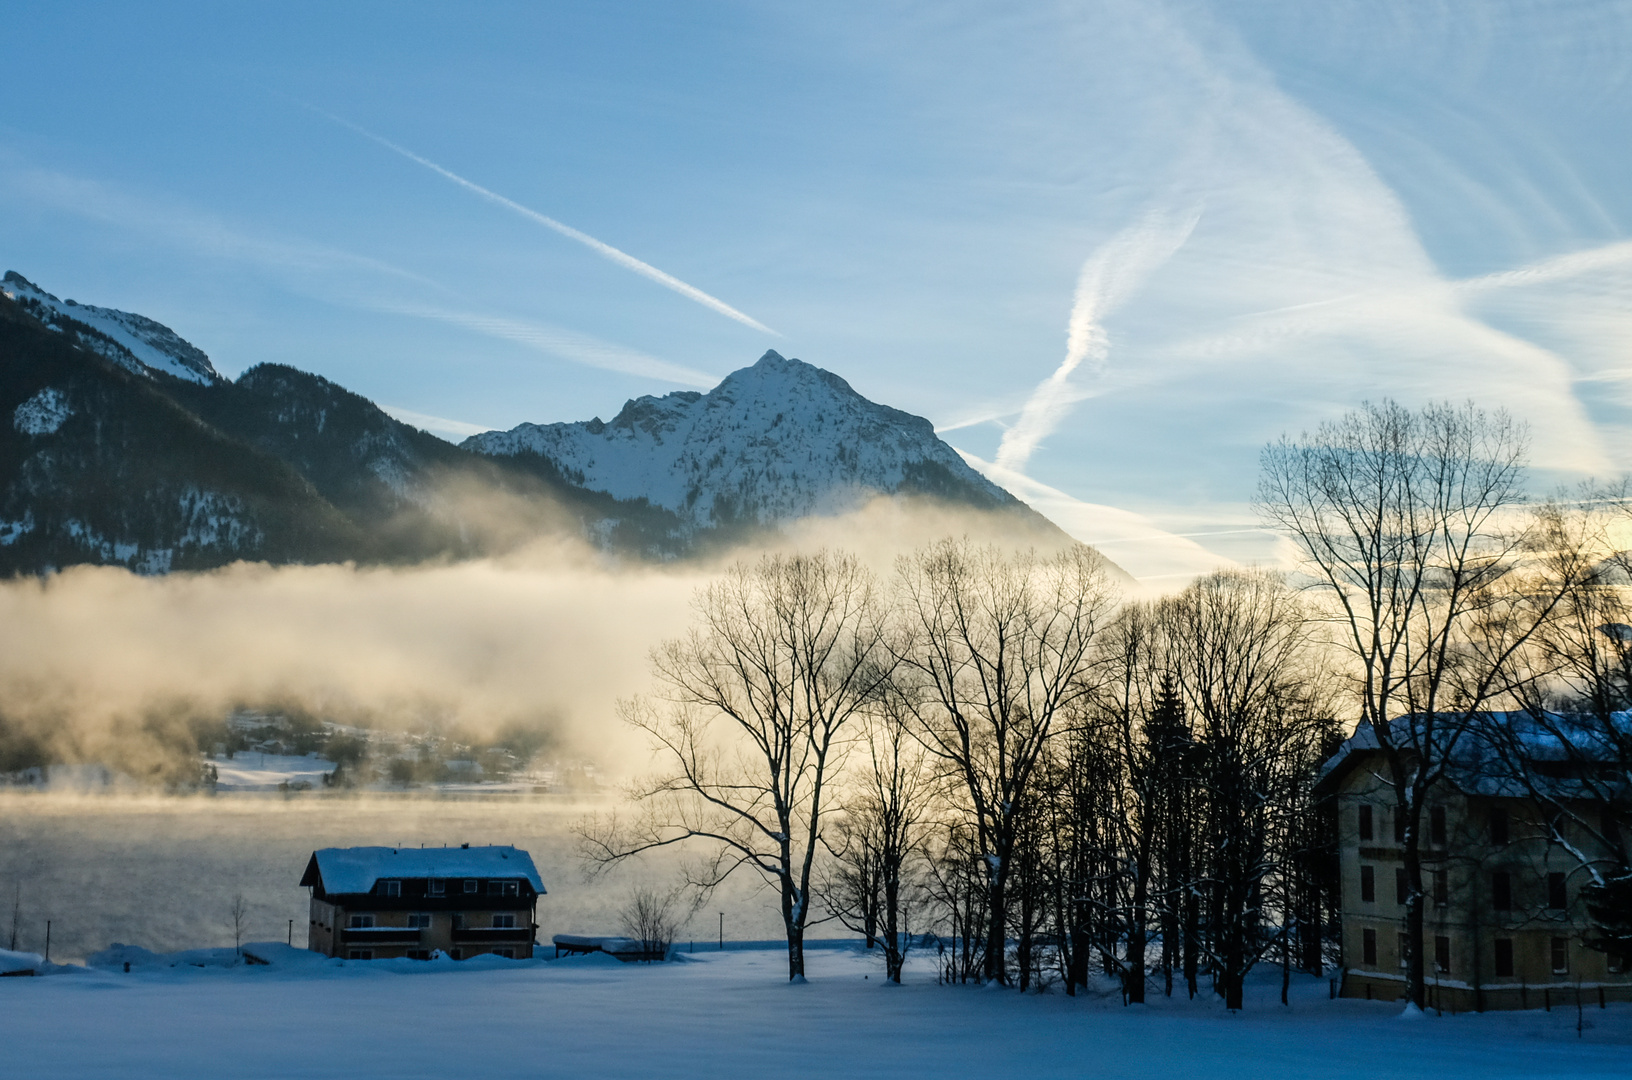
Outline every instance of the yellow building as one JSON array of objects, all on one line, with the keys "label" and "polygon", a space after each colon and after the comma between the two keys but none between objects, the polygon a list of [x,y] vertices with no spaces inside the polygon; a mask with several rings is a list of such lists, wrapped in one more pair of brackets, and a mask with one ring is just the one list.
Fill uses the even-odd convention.
[{"label": "yellow building", "polygon": [[[1459,757],[1429,797],[1421,817],[1427,1005],[1449,1011],[1532,1008],[1632,999],[1632,976],[1625,961],[1585,945],[1591,925],[1581,889],[1592,882],[1593,867],[1606,868],[1612,863],[1597,830],[1558,812],[1560,802],[1588,823],[1602,820],[1592,802],[1570,799],[1571,770],[1584,767],[1555,754],[1527,764],[1532,784],[1550,784],[1544,801],[1481,738],[1467,736],[1457,742]],[[1338,801],[1342,921],[1342,996],[1395,1001],[1405,993],[1404,944],[1407,888],[1403,857],[1403,822],[1374,731],[1358,731],[1328,763],[1316,790]]]}]

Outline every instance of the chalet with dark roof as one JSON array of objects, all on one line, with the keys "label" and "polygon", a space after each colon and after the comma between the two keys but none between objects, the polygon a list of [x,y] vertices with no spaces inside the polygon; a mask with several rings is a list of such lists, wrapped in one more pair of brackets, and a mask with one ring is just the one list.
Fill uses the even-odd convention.
[{"label": "chalet with dark roof", "polygon": [[331,848],[314,851],[300,883],[311,890],[308,949],[330,956],[358,960],[397,958],[428,959],[439,951],[456,960],[487,953],[520,960],[534,956],[537,899],[547,893],[529,853],[511,846],[463,847],[455,848],[404,848],[382,847]]}]

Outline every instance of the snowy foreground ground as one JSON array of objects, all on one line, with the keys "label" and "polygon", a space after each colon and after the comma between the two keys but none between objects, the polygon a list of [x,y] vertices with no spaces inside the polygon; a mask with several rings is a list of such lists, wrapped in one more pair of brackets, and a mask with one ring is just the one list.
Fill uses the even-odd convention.
[{"label": "snowy foreground ground", "polygon": [[0,1073],[18,1077],[441,1077],[979,1077],[983,1079],[1060,1077],[1263,1078],[1580,1078],[1632,1076],[1632,1006],[1587,1007],[1580,1038],[1575,1010],[1401,1019],[1396,1006],[1328,999],[1325,981],[1299,981],[1291,1008],[1280,1007],[1274,972],[1255,982],[1246,1012],[1230,1017],[1212,1001],[1165,1001],[1127,1010],[1114,995],[1027,994],[973,987],[941,987],[921,968],[900,988],[881,984],[877,962],[854,948],[812,950],[808,984],[787,985],[783,955],[767,950],[705,952],[663,965],[624,965],[605,957],[543,962],[295,962],[245,967],[142,966],[0,980]]}]

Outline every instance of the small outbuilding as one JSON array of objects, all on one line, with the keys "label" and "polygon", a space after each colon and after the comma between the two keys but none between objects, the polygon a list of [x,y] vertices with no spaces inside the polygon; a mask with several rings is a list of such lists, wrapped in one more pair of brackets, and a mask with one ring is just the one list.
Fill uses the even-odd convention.
[{"label": "small outbuilding", "polygon": [[438,950],[457,960],[487,953],[520,960],[534,956],[537,899],[547,893],[529,853],[511,846],[463,847],[453,848],[354,847],[315,850],[300,883],[311,890],[308,948],[325,955],[357,960],[397,958],[428,959]]}]

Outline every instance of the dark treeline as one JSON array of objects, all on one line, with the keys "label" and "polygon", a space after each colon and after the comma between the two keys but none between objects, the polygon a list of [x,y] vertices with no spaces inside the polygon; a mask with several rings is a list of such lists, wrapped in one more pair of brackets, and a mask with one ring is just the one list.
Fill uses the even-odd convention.
[{"label": "dark treeline", "polygon": [[[1156,994],[1216,993],[1237,1010],[1247,973],[1267,962],[1280,970],[1283,1001],[1291,974],[1340,962],[1336,811],[1313,796],[1321,765],[1358,726],[1368,724],[1384,751],[1404,831],[1409,919],[1422,916],[1419,821],[1427,794],[1445,780],[1448,748],[1497,708],[1590,715],[1613,736],[1632,689],[1627,553],[1612,542],[1628,516],[1624,490],[1534,504],[1522,495],[1523,430],[1501,416],[1437,405],[1414,412],[1385,402],[1265,450],[1261,514],[1300,550],[1297,573],[1220,569],[1159,600],[1119,596],[1099,554],[1083,545],[1051,556],[944,540],[905,558],[881,581],[844,553],[768,557],[737,569],[698,598],[695,629],[653,656],[660,691],[623,706],[658,751],[657,771],[634,791],[636,819],[595,821],[583,833],[590,863],[604,866],[657,846],[700,840],[709,857],[688,869],[690,884],[706,890],[742,867],[761,875],[779,898],[788,937],[790,978],[803,978],[805,928],[831,916],[880,947],[888,977],[898,981],[909,948],[933,949],[942,980],[1078,990],[1094,979],[1115,978],[1130,1004]],[[1631,925],[1615,883],[1632,881],[1625,848],[1599,893],[1607,941]],[[1625,738],[1600,821],[1632,824],[1621,794],[1632,771],[1632,738]],[[1421,1002],[1422,957],[1406,957],[1408,998]]]}]

